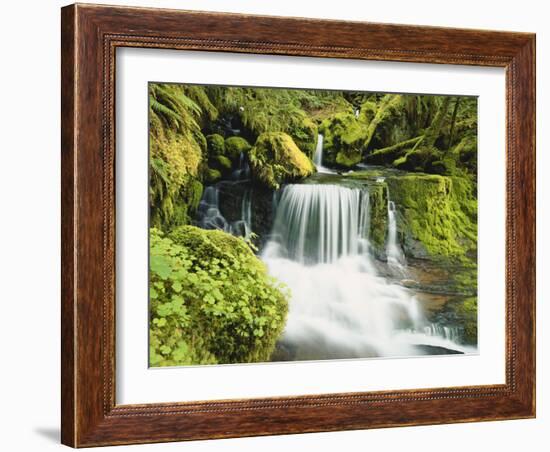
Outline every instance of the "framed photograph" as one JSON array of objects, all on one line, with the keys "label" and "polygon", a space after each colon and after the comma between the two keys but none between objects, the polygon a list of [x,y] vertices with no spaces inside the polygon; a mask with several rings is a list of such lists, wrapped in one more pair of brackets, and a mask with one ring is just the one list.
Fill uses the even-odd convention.
[{"label": "framed photograph", "polygon": [[524,418],[535,417],[535,38],[534,34],[76,4],[62,8],[62,443],[78,447]]}]

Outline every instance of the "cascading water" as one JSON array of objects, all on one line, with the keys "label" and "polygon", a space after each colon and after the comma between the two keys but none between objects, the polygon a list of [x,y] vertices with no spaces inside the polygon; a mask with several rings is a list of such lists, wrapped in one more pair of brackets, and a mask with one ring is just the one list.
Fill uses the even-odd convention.
[{"label": "cascading water", "polygon": [[387,262],[390,269],[396,276],[406,276],[407,273],[406,268],[406,262],[404,254],[397,240],[397,234],[396,211],[395,205],[393,201],[388,201],[388,236],[386,250],[387,258]]},{"label": "cascading water", "polygon": [[223,181],[211,186],[207,186],[205,189],[197,210],[197,222],[199,226],[205,229],[219,229],[237,236],[249,238],[252,232],[252,204],[251,187],[246,187],[243,192],[241,187],[242,198],[240,202],[240,215],[233,221],[228,221],[221,212],[219,199],[220,193],[220,186],[226,190],[241,185],[249,179],[249,167],[243,154],[241,154],[239,168],[232,173],[232,181]]},{"label": "cascading water", "polygon": [[368,192],[366,188],[352,188],[339,185],[315,184],[292,184],[284,187],[278,201],[275,219],[269,240],[261,256],[268,267],[270,274],[287,285],[291,292],[288,318],[281,344],[285,349],[294,351],[294,359],[315,359],[421,355],[420,343],[460,350],[458,345],[443,337],[438,338],[424,330],[427,324],[416,299],[409,290],[389,282],[377,273],[370,252],[368,237],[370,217]]},{"label": "cascading water", "polygon": [[204,190],[202,198],[199,204],[197,213],[199,226],[205,229],[220,229],[229,232],[230,227],[227,221],[220,212],[219,205],[219,187],[215,186],[207,186]]},{"label": "cascading water", "polygon": [[[353,189],[332,185],[304,185],[289,185],[283,191],[279,200],[272,233],[278,237],[277,246],[284,250],[286,257],[302,264],[331,263],[343,256],[356,256],[365,248],[367,237],[359,233],[366,234],[367,230],[366,224],[369,220],[368,207],[368,192],[358,189]],[[268,245],[276,245],[273,241]]]},{"label": "cascading water", "polygon": [[251,194],[251,190],[247,189],[244,193],[241,203],[241,220],[238,221],[240,227],[242,223],[242,231],[234,235],[240,235],[246,238],[250,237],[252,230],[252,211]]},{"label": "cascading water", "polygon": [[323,159],[323,147],[324,137],[322,134],[318,134],[318,138],[315,153],[314,151],[313,162],[316,168],[319,173],[323,173],[330,174],[335,172],[327,168],[322,165]]},{"label": "cascading water", "polygon": [[250,168],[248,162],[244,153],[240,153],[239,160],[239,164],[238,168],[234,170],[231,176],[231,179],[237,181],[250,179]]}]

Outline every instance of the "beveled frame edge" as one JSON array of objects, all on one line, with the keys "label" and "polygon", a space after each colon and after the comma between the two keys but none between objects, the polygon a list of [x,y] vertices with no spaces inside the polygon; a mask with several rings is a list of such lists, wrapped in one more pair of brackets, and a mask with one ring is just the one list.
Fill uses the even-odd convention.
[{"label": "beveled frame edge", "polygon": [[[535,417],[535,34],[306,19],[76,4],[62,8],[62,348],[62,443],[75,447],[323,431]],[[114,327],[115,323],[115,254],[114,93],[116,48],[124,46],[379,60],[506,67],[507,148],[506,155],[506,384],[501,385],[220,401],[116,406],[115,401]]]}]

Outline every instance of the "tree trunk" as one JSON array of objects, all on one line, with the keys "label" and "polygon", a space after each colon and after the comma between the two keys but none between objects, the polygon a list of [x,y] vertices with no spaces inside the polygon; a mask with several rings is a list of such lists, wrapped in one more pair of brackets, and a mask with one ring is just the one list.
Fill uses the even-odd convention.
[{"label": "tree trunk", "polygon": [[450,129],[449,140],[447,148],[448,151],[450,149],[452,145],[455,125],[458,109],[460,101],[460,97],[457,96],[452,116],[451,124]]},{"label": "tree trunk", "polygon": [[451,97],[449,96],[445,96],[430,126],[426,131],[424,143],[427,147],[432,147],[439,136],[447,112]]}]

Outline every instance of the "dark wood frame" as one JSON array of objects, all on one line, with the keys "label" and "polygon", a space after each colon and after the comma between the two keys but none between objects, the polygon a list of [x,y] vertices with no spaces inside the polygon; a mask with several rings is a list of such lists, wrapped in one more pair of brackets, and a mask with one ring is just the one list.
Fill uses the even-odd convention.
[{"label": "dark wood frame", "polygon": [[[519,33],[195,12],[76,4],[62,8],[62,394],[62,443],[75,447],[385,427],[535,417],[535,34]],[[506,384],[499,385],[203,402],[192,402],[121,406],[115,404],[114,320],[115,316],[115,179],[114,106],[115,51],[117,47],[140,47],[269,54],[504,67],[506,71],[506,196]]]}]

